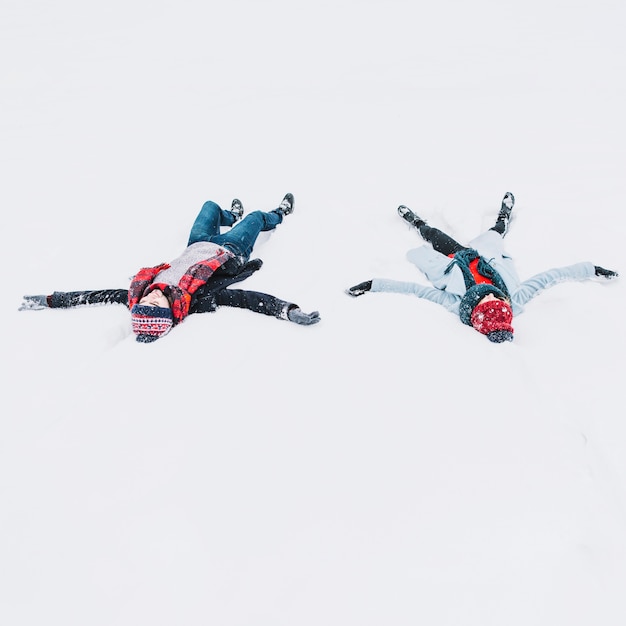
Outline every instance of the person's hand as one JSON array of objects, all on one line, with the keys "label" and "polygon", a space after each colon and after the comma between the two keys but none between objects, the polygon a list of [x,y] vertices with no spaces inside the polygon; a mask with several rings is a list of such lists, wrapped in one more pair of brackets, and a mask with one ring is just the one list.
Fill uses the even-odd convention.
[{"label": "person's hand", "polygon": [[303,312],[300,308],[291,308],[288,313],[288,319],[293,322],[298,324],[305,325],[310,325],[318,323],[321,319],[318,310],[311,313],[307,313]]},{"label": "person's hand", "polygon": [[358,284],[354,286],[347,289],[346,292],[349,295],[355,297],[362,295],[371,289],[372,285],[372,281],[370,280]]},{"label": "person's hand", "polygon": [[48,307],[46,295],[25,295],[21,304],[18,310],[22,311],[25,310],[40,310]]},{"label": "person's hand", "polygon": [[610,270],[604,268],[600,266],[595,266],[595,275],[604,278],[608,280],[616,278],[620,275],[617,272]]}]

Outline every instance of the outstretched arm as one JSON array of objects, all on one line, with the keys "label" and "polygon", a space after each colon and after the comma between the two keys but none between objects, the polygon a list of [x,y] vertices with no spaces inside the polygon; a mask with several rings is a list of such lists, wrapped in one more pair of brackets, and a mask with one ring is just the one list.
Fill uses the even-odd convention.
[{"label": "outstretched arm", "polygon": [[229,306],[247,309],[259,313],[291,321],[303,325],[317,324],[321,319],[318,312],[306,313],[299,308],[297,304],[288,302],[271,295],[254,291],[234,289],[223,289],[216,293],[212,302],[203,303],[201,298],[197,303],[194,312],[214,311],[216,306]]},{"label": "outstretched arm", "polygon": [[591,279],[595,277],[606,279],[612,279],[618,276],[617,272],[596,266],[589,262],[582,262],[573,265],[551,269],[540,273],[523,282],[512,297],[513,302],[519,306],[522,307],[542,291],[565,281],[581,281]]},{"label": "outstretched arm", "polygon": [[409,294],[434,302],[443,306],[450,311],[458,313],[460,297],[459,297],[441,290],[410,282],[398,281],[387,279],[373,279],[358,284],[346,290],[346,294],[357,297],[369,291],[374,292],[389,292]]},{"label": "outstretched arm", "polygon": [[86,305],[109,304],[122,304],[127,306],[128,300],[128,290],[124,289],[105,289],[101,290],[80,291],[68,292],[58,292],[56,291],[49,295],[25,295],[19,310],[38,310],[46,308],[67,308]]}]

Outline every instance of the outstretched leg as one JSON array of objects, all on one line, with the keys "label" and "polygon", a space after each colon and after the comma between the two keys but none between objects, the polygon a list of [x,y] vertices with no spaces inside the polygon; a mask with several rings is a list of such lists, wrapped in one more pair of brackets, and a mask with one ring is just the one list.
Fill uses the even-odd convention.
[{"label": "outstretched leg", "polygon": [[461,250],[466,249],[466,246],[464,246],[442,231],[423,223],[418,229],[423,239],[431,243],[431,244],[435,250],[447,256],[452,255]]},{"label": "outstretched leg", "polygon": [[515,201],[513,194],[511,192],[507,192],[503,198],[500,210],[497,217],[495,225],[489,230],[494,230],[504,237],[508,231],[512,211]]},{"label": "outstretched leg", "polygon": [[192,227],[188,242],[188,246],[201,241],[209,241],[214,235],[219,235],[221,226],[231,226],[236,222],[237,218],[235,214],[230,211],[223,210],[215,202],[207,201],[202,207]]},{"label": "outstretched leg", "polygon": [[418,230],[423,239],[431,244],[435,250],[447,256],[466,248],[444,232],[428,225],[425,220],[422,219],[405,206],[401,205],[398,209],[399,215]]}]

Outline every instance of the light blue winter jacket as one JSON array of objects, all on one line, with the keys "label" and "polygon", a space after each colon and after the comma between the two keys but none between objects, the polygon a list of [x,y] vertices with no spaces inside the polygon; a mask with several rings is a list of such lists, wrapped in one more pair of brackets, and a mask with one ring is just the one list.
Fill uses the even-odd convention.
[{"label": "light blue winter jacket", "polygon": [[[511,258],[504,252],[502,236],[497,232],[490,230],[470,242],[469,246],[477,250],[500,274],[510,293],[513,315],[522,313],[526,304],[543,290],[551,287],[563,281],[581,281],[595,277],[595,266],[589,262],[583,262],[564,267],[551,269],[540,273],[523,282],[519,278]],[[431,245],[427,244],[411,250],[407,254],[407,258],[423,272],[435,288],[415,283],[385,279],[373,279],[371,292],[391,292],[412,294],[442,305],[452,313],[459,314],[459,305],[466,289],[462,272],[456,264],[446,275],[445,271],[451,262],[450,258],[434,250]]]}]

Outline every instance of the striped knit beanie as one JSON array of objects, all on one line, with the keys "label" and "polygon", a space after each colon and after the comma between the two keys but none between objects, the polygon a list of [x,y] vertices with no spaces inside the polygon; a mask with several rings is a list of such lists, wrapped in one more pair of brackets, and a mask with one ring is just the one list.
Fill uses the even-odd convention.
[{"label": "striped knit beanie", "polygon": [[173,325],[173,317],[172,312],[169,308],[135,304],[131,310],[131,316],[133,332],[136,334],[136,341],[144,343],[150,343],[167,334]]}]

